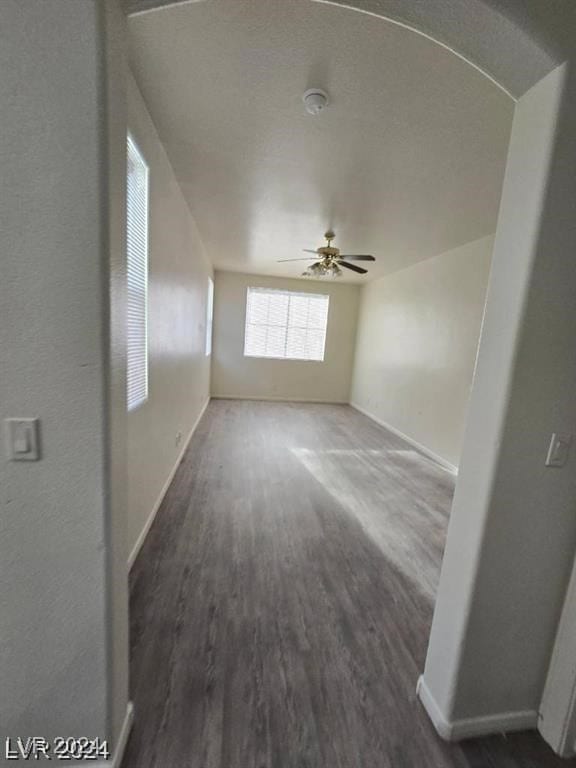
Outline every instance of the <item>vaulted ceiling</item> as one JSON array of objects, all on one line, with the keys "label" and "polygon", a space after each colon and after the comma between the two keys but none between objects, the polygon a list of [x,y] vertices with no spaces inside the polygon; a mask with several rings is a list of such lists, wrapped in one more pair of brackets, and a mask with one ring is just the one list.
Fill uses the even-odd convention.
[{"label": "vaulted ceiling", "polygon": [[[331,226],[337,233],[336,245],[348,253],[373,253],[378,260],[365,278],[347,274],[345,279],[360,282],[397,270],[494,231],[513,109],[513,100],[472,66],[427,38],[382,19],[332,5],[299,0],[203,0],[134,16],[129,19],[131,65],[215,268],[298,277],[306,262],[277,264],[277,260],[304,256],[300,249],[321,246],[324,231]],[[330,93],[330,105],[315,118],[305,112],[301,99],[304,90],[317,85]]]}]

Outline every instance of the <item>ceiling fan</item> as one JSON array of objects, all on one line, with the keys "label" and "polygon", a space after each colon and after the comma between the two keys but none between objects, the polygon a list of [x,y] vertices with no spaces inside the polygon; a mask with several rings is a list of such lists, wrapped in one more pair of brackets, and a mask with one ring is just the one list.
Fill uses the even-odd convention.
[{"label": "ceiling fan", "polygon": [[313,250],[303,248],[304,252],[315,254],[314,256],[294,259],[287,259],[279,260],[279,262],[289,262],[306,260],[319,259],[315,263],[309,266],[301,275],[314,277],[325,276],[339,277],[342,273],[341,266],[351,270],[359,274],[366,274],[368,270],[350,263],[344,260],[359,261],[366,261],[375,262],[374,256],[368,255],[341,255],[339,249],[330,244],[335,238],[335,233],[332,231],[327,231],[324,236],[328,244]]}]

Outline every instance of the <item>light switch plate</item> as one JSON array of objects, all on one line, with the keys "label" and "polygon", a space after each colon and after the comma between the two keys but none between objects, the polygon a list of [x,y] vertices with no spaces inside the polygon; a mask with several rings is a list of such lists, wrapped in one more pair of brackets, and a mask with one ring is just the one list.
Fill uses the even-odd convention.
[{"label": "light switch plate", "polygon": [[40,440],[39,419],[35,418],[7,418],[5,422],[6,448],[9,461],[38,461],[40,458]]},{"label": "light switch plate", "polygon": [[551,467],[561,467],[565,465],[567,460],[572,440],[572,435],[567,433],[553,433],[551,439],[545,464]]}]

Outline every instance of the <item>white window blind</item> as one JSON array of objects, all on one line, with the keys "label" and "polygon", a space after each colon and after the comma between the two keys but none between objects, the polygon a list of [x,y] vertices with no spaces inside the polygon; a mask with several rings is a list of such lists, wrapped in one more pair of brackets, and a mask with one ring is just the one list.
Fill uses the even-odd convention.
[{"label": "white window blind", "polygon": [[206,345],[205,343],[206,356],[211,355],[212,347],[213,308],[214,284],[212,279],[208,278],[207,304],[206,307]]},{"label": "white window blind", "polygon": [[324,359],[325,342],[329,303],[329,296],[322,294],[301,293],[248,287],[247,298],[244,356],[320,361]]},{"label": "white window blind", "polygon": [[132,138],[128,136],[127,169],[127,398],[128,410],[133,410],[148,399],[148,344],[147,321],[148,265],[148,167]]}]

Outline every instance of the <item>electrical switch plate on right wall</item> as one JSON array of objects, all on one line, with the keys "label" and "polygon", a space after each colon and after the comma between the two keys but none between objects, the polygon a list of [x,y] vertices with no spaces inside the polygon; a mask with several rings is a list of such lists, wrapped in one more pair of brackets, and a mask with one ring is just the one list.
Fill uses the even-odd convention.
[{"label": "electrical switch plate on right wall", "polygon": [[551,439],[545,464],[551,467],[561,467],[565,465],[567,460],[572,440],[572,435],[567,433],[553,433]]}]

